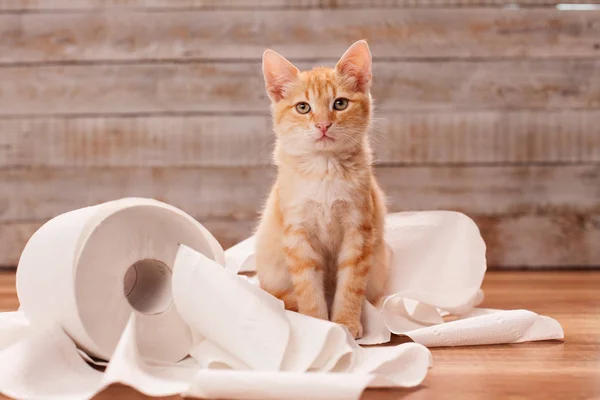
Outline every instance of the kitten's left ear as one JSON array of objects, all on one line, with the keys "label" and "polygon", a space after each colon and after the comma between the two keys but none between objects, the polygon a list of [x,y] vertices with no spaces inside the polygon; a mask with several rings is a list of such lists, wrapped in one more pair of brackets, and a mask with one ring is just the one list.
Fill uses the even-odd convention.
[{"label": "kitten's left ear", "polygon": [[360,92],[366,92],[370,89],[372,78],[372,59],[368,44],[364,39],[356,42],[349,48],[338,62],[335,69],[342,75],[344,75],[353,80],[356,90]]}]

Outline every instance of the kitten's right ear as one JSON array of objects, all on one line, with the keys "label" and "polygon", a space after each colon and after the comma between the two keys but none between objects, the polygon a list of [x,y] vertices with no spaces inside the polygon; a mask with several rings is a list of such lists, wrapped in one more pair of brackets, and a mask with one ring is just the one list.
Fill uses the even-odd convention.
[{"label": "kitten's right ear", "polygon": [[372,59],[368,44],[365,40],[359,40],[352,45],[346,52],[339,61],[336,66],[337,71],[341,74],[349,77],[354,84],[356,90],[360,92],[365,92],[370,89],[372,78]]},{"label": "kitten's right ear", "polygon": [[267,92],[271,100],[274,102],[280,101],[283,97],[287,86],[296,79],[299,71],[296,67],[285,58],[273,50],[267,49],[263,55],[263,73],[266,85]]}]

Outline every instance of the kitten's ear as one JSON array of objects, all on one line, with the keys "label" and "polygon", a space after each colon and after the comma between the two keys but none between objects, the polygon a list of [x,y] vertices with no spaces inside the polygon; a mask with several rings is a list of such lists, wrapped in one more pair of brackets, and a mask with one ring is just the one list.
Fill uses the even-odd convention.
[{"label": "kitten's ear", "polygon": [[273,50],[267,49],[263,55],[263,73],[266,85],[267,92],[270,98],[274,103],[282,99],[284,95],[286,87],[297,77],[299,70],[285,58]]},{"label": "kitten's ear", "polygon": [[336,66],[336,69],[340,74],[352,79],[355,85],[355,90],[361,92],[366,92],[370,89],[372,78],[372,57],[367,42],[362,40],[356,42],[349,48],[338,62]]}]

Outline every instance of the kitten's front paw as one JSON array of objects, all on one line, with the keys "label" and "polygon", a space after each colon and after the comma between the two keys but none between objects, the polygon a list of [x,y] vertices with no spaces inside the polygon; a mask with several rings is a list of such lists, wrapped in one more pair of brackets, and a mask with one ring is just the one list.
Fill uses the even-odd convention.
[{"label": "kitten's front paw", "polygon": [[358,321],[349,321],[345,320],[347,321],[334,321],[336,322],[343,325],[348,329],[350,333],[355,339],[359,339],[362,337],[363,333],[363,329],[362,324]]}]

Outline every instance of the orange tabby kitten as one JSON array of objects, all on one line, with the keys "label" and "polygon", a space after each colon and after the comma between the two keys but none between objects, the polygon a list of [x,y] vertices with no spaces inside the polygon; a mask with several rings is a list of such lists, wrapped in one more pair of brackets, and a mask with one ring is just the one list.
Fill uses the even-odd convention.
[{"label": "orange tabby kitten", "polygon": [[257,230],[257,272],[263,289],[283,300],[287,309],[345,325],[356,339],[362,336],[361,313],[364,299],[374,302],[382,295],[387,275],[387,255],[382,235],[385,211],[384,198],[373,174],[371,151],[368,142],[372,105],[370,93],[371,79],[371,55],[366,41],[359,41],[351,46],[333,69],[321,67],[301,72],[285,58],[272,50],[264,51],[263,70],[267,91],[272,103],[272,113],[277,140],[274,157],[279,172]]}]

